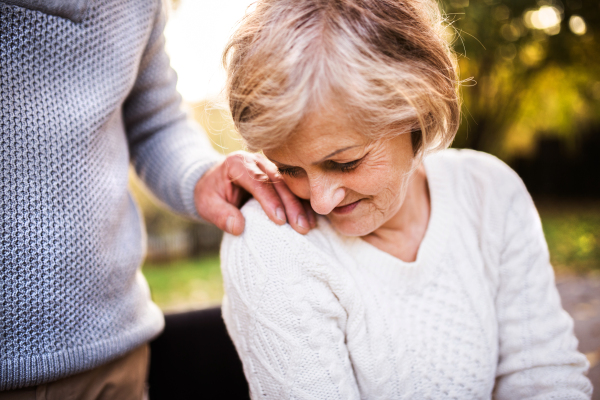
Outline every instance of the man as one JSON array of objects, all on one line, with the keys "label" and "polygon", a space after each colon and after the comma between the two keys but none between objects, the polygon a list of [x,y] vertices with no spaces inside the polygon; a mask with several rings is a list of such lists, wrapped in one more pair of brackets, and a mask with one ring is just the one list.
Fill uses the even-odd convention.
[{"label": "man", "polygon": [[130,162],[156,196],[177,212],[195,219],[202,218],[237,236],[244,230],[244,220],[238,208],[246,191],[257,197],[271,220],[281,225],[288,221],[298,232],[307,233],[315,218],[278,179],[275,168],[260,156],[238,153],[225,158],[213,151],[204,135],[193,126],[181,108],[181,99],[175,90],[176,79],[164,50],[165,10],[159,0],[0,0],[0,221],[0,279],[0,399],[141,399],[148,362],[146,343],[161,332],[164,323],[161,312],[150,300],[148,288],[140,270],[144,252],[144,234],[139,212],[127,189]]}]

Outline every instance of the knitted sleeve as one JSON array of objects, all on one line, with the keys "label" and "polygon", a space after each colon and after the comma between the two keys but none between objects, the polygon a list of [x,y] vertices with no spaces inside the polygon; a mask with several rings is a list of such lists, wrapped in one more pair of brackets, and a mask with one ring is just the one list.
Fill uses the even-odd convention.
[{"label": "knitted sleeve", "polygon": [[156,1],[159,7],[147,45],[139,61],[138,75],[131,91],[123,107],[123,117],[127,132],[132,161],[137,173],[155,195],[175,211],[192,218],[199,218],[193,199],[193,191],[197,181],[220,157],[210,144],[204,132],[192,122],[182,107],[182,99],[176,89],[177,76],[170,66],[170,62],[165,50],[165,41],[163,33],[166,21],[166,14],[161,1]]},{"label": "knitted sleeve", "polygon": [[226,296],[222,309],[227,328],[242,361],[252,399],[359,399],[359,393],[345,341],[344,326],[346,322],[346,314],[334,295],[318,256],[303,237],[292,230],[289,225],[278,226],[269,221],[257,202],[253,200],[242,209],[247,222],[245,232],[239,237],[225,236],[221,252],[222,266]]},{"label": "knitted sleeve", "polygon": [[499,360],[495,393],[495,399],[589,399],[593,388],[585,374],[588,368],[587,359],[577,351],[577,342],[573,332],[573,321],[561,306],[559,295],[555,285],[553,270],[549,261],[549,255],[540,220],[534,205],[522,182],[515,176],[518,188],[512,197],[505,221],[504,242],[500,260],[499,285],[496,301],[499,335]]}]

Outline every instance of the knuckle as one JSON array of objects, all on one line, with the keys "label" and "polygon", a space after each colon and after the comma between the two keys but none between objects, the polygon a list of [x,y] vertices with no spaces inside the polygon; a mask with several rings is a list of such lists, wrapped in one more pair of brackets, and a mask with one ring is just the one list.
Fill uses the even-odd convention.
[{"label": "knuckle", "polygon": [[246,170],[248,175],[255,181],[262,183],[270,182],[269,176],[263,171],[254,165],[253,167],[247,168]]},{"label": "knuckle", "polygon": [[246,155],[241,153],[235,152],[230,154],[229,154],[226,159],[229,168],[238,168],[247,164],[248,160]]},{"label": "knuckle", "polygon": [[283,179],[281,175],[278,171],[270,171],[266,172],[268,173],[271,178],[271,179],[273,182],[274,183],[283,188],[283,187],[287,188],[288,187],[284,184]]},{"label": "knuckle", "polygon": [[226,156],[226,160],[231,163],[237,163],[243,160],[243,156],[240,154],[236,152],[232,152],[234,153],[231,153]]},{"label": "knuckle", "polygon": [[240,178],[241,176],[245,175],[246,169],[242,164],[238,163],[234,163],[229,166],[228,171],[228,178],[231,179],[236,180]]},{"label": "knuckle", "polygon": [[263,184],[270,184],[271,182],[268,175],[264,173],[256,173],[254,177],[254,178],[258,183]]}]

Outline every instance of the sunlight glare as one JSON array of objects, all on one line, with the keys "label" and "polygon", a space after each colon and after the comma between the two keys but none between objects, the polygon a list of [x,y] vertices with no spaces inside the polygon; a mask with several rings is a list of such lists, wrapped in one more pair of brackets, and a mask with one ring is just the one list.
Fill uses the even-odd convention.
[{"label": "sunlight glare", "polygon": [[225,81],[225,73],[221,65],[221,54],[238,21],[243,17],[247,8],[253,0],[230,0],[224,1],[202,0],[181,0],[178,8],[170,13],[169,20],[165,29],[166,48],[171,60],[171,65],[178,74],[178,89],[186,101],[191,103],[215,97],[222,91]]}]

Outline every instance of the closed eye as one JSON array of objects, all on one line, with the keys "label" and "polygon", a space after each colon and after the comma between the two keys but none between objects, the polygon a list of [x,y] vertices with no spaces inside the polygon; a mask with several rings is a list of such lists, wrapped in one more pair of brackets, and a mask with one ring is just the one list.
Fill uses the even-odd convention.
[{"label": "closed eye", "polygon": [[338,171],[345,172],[349,172],[357,168],[365,158],[368,154],[361,158],[350,162],[344,163],[339,163],[332,161],[328,161],[329,165],[327,166],[331,169],[340,170]]},{"label": "closed eye", "polygon": [[[350,172],[357,168],[368,155],[368,153],[359,159],[355,160],[345,163],[339,163],[334,161],[328,160],[324,162],[324,168],[331,170],[335,170],[346,173],[346,172]],[[289,176],[290,177],[297,177],[305,171],[302,168],[289,166],[281,167],[277,167],[280,174]]]},{"label": "closed eye", "polygon": [[341,164],[338,164],[338,168],[343,172],[348,172],[354,169],[359,165],[362,160],[363,159],[361,159],[350,162]]},{"label": "closed eye", "polygon": [[278,168],[279,173],[283,174],[281,175],[286,175],[292,177],[296,177],[303,171],[299,168],[295,167],[290,167],[292,168]]}]

